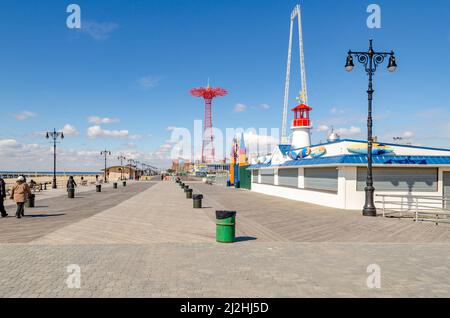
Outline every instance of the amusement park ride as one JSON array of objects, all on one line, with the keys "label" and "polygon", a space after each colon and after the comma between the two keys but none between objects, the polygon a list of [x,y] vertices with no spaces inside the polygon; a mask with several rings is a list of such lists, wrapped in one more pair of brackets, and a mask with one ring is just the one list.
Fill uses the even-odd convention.
[{"label": "amusement park ride", "polygon": [[[296,5],[294,9],[291,14],[289,43],[287,63],[286,80],[285,84],[284,103],[283,108],[282,127],[281,144],[289,144],[289,139],[287,135],[287,119],[289,99],[290,79],[291,72],[292,50],[293,40],[294,26],[294,22],[297,17],[298,19],[298,28],[300,61],[301,83],[302,86],[299,98],[300,105],[298,107],[304,105],[309,108],[309,106],[307,106],[308,100],[307,90],[306,73],[304,57],[303,36],[302,28],[301,11],[300,5]],[[309,128],[308,133],[309,135]]]},{"label": "amusement park ride", "polygon": [[217,88],[212,88],[209,84],[209,80],[207,87],[194,88],[189,92],[192,96],[204,98],[205,102],[204,127],[203,137],[202,152],[202,163],[212,163],[216,160],[215,156],[214,137],[212,119],[212,100],[217,97],[225,96],[228,94],[227,90],[219,87]]}]

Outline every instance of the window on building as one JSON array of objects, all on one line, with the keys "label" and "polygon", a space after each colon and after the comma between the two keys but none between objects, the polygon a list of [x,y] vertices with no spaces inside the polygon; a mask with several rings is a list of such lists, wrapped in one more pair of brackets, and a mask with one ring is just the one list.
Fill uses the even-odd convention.
[{"label": "window on building", "polygon": [[297,188],[298,186],[298,169],[296,168],[288,169],[279,169],[278,172],[278,183],[280,186],[293,187]]},{"label": "window on building", "polygon": [[[438,173],[438,169],[432,168],[374,168],[373,171],[374,186],[377,191],[395,191],[418,192],[433,192],[437,191]],[[366,184],[367,168],[358,168],[357,173],[357,191],[364,191]]]},{"label": "window on building", "polygon": [[272,169],[262,169],[264,170],[260,170],[261,180],[260,184],[261,183],[264,184],[268,184],[273,185],[274,183],[274,170]]},{"label": "window on building", "polygon": [[331,168],[304,168],[304,177],[305,189],[319,190],[337,192],[338,190],[338,170],[335,166]]}]

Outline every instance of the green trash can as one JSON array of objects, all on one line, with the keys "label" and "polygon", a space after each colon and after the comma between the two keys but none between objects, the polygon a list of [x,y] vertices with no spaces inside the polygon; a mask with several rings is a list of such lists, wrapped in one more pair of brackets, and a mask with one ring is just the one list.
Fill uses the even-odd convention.
[{"label": "green trash can", "polygon": [[96,185],[96,192],[101,192],[102,190],[101,191],[102,186],[99,184],[100,185]]},{"label": "green trash can", "polygon": [[113,185],[113,189],[117,189],[118,187],[118,186],[117,182],[114,182]]},{"label": "green trash can", "polygon": [[188,199],[192,199],[193,197],[193,191],[192,189],[188,189],[184,192],[186,193],[186,198]]},{"label": "green trash can", "polygon": [[222,243],[233,243],[235,240],[236,211],[216,211],[216,241]]},{"label": "green trash can", "polygon": [[26,203],[26,207],[29,208],[34,208],[35,206],[35,194],[32,194],[28,196]]},{"label": "green trash can", "polygon": [[201,209],[202,207],[202,203],[203,195],[199,194],[195,194],[194,196],[193,194],[193,208],[196,209]]},{"label": "green trash can", "polygon": [[126,187],[127,183],[126,181],[123,181],[122,185],[123,183],[123,187]]}]

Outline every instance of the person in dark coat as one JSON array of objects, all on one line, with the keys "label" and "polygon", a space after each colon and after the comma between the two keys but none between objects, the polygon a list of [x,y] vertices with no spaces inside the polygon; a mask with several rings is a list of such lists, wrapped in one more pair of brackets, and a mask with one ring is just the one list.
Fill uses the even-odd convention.
[{"label": "person in dark coat", "polygon": [[4,205],[4,201],[6,198],[6,184],[3,178],[1,176],[0,178],[0,209],[1,217],[7,217],[8,215],[6,212]]},{"label": "person in dark coat", "polygon": [[74,189],[78,186],[77,185],[75,181],[73,176],[70,176],[67,182],[67,187],[68,191],[70,189]]}]

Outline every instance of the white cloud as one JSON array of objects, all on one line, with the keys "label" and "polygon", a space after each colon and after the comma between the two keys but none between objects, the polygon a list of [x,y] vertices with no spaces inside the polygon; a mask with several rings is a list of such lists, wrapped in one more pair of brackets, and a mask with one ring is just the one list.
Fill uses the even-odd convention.
[{"label": "white cloud", "polygon": [[26,120],[30,118],[35,117],[38,115],[30,111],[23,111],[15,115],[15,117],[16,119],[21,121]]},{"label": "white cloud", "polygon": [[105,22],[85,21],[83,19],[80,31],[87,34],[97,41],[100,41],[105,40],[109,38],[111,33],[117,29],[119,28],[118,24],[113,22]]},{"label": "white cloud", "polygon": [[[41,145],[35,144],[22,144],[13,139],[0,139],[0,165],[3,170],[30,171],[47,171],[51,169],[53,164],[53,147],[46,144]],[[98,149],[67,149],[63,142],[58,148],[58,169],[69,171],[100,171],[103,167],[104,162],[101,159]],[[113,156],[110,157],[108,163],[112,165],[118,163],[115,159],[121,152],[127,159],[135,159],[148,164],[165,167],[170,165],[170,161],[154,158],[153,154],[140,151],[134,146],[126,145],[124,149],[113,149]]]},{"label": "white cloud", "polygon": [[236,104],[234,108],[234,112],[244,112],[247,108],[247,106],[245,104],[239,103],[237,104]]},{"label": "white cloud", "polygon": [[[278,143],[278,138],[271,135],[265,135],[259,134],[252,132],[244,132],[244,139],[247,150],[247,154],[250,156],[254,156],[258,154],[260,155],[262,154],[264,155],[270,153]],[[237,137],[240,139],[240,135]]]},{"label": "white cloud", "polygon": [[138,134],[133,134],[135,135],[130,135],[128,138],[128,139],[133,140],[139,140],[143,138],[143,136]]},{"label": "white cloud", "polygon": [[330,130],[329,126],[325,125],[320,125],[315,129],[319,132],[329,131]]},{"label": "white cloud", "polygon": [[339,128],[335,130],[339,135],[344,136],[352,136],[357,135],[361,133],[361,128],[353,126],[349,127],[351,128]]},{"label": "white cloud", "polygon": [[95,116],[91,116],[89,117],[88,118],[88,122],[91,124],[99,125],[102,124],[109,124],[121,122],[120,121],[118,118],[101,117]]},{"label": "white cloud", "polygon": [[174,126],[169,126],[165,129],[168,131],[172,131],[176,129],[178,127]]},{"label": "white cloud", "polygon": [[261,104],[260,107],[265,110],[269,109],[270,107],[270,105],[266,104]]},{"label": "white cloud", "polygon": [[75,127],[69,124],[66,124],[62,129],[61,131],[67,136],[71,136],[78,135],[78,132]]},{"label": "white cloud", "polygon": [[146,90],[153,88],[159,85],[161,79],[160,77],[148,76],[144,76],[146,77],[141,77],[141,78],[137,80],[138,85],[143,89]]},{"label": "white cloud", "polygon": [[333,114],[343,114],[345,113],[343,109],[340,109],[336,107],[332,107],[330,111]]},{"label": "white cloud", "polygon": [[407,139],[409,139],[415,137],[415,133],[411,131],[406,131],[403,133],[403,137]]},{"label": "white cloud", "polygon": [[125,138],[129,137],[129,131],[127,130],[108,130],[102,129],[100,125],[96,125],[88,128],[87,132],[87,136],[90,138],[104,137]]},{"label": "white cloud", "polygon": [[0,148],[4,148],[13,147],[17,146],[18,143],[17,142],[15,139],[0,139]]}]

